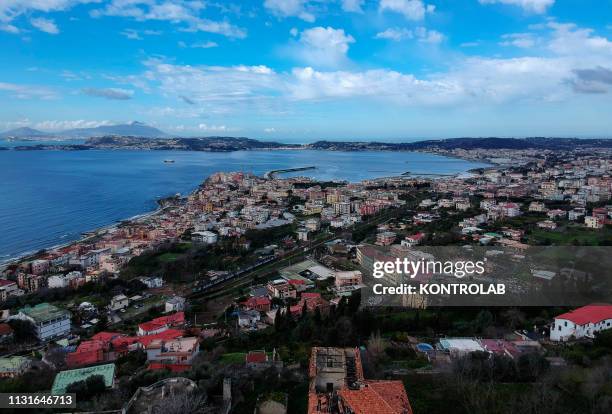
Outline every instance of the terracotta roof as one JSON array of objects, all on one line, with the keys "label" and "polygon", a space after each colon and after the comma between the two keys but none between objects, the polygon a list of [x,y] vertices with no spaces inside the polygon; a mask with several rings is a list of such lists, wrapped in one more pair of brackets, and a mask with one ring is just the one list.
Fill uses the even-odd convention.
[{"label": "terracotta roof", "polygon": [[0,335],[7,335],[13,333],[13,331],[11,327],[6,323],[1,323],[0,326]]},{"label": "terracotta roof", "polygon": [[265,352],[263,351],[250,351],[246,356],[246,362],[249,363],[262,363],[267,361],[267,356]]},{"label": "terracotta roof", "polygon": [[5,279],[0,279],[0,287],[5,286],[16,284],[16,282]]},{"label": "terracotta roof", "polygon": [[402,382],[400,381],[366,381],[365,387],[357,390],[342,389],[338,393],[344,403],[356,414],[411,414],[412,412],[410,404]]},{"label": "terracotta roof", "polygon": [[583,325],[589,323],[597,323],[604,320],[612,319],[612,305],[606,304],[591,304],[560,315],[555,317],[555,319],[563,319],[571,321],[578,325]]}]

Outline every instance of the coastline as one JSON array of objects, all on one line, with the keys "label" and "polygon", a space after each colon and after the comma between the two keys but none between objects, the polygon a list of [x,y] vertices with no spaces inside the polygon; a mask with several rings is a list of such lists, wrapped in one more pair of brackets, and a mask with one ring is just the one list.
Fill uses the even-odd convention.
[{"label": "coastline", "polygon": [[[72,245],[89,241],[120,227],[124,223],[141,221],[159,214],[173,205],[166,206],[162,206],[159,202],[172,196],[157,199],[157,208],[153,210],[134,215],[124,219],[116,220],[106,225],[81,232],[80,235],[73,239],[55,244],[33,251],[28,251],[16,254],[11,257],[0,259],[0,269],[4,269],[12,265],[20,263],[24,261],[33,260],[40,256],[44,252],[64,248]],[[411,173],[368,178],[368,180],[401,179],[421,179],[432,180],[457,178],[459,176],[470,172],[474,169],[464,171],[452,174],[441,174],[437,177],[433,174],[429,176],[425,174],[420,175]],[[316,169],[319,167],[313,166],[306,167],[296,167],[280,169],[275,169],[259,175],[266,179],[274,179],[276,174],[282,175],[283,172],[290,172]],[[404,151],[382,150],[369,150],[373,152],[406,152],[423,153],[462,160],[468,162],[480,162],[459,157],[446,155],[433,152],[409,150]],[[272,151],[278,151],[295,150],[295,148],[274,148],[265,150]],[[188,194],[191,194],[198,189],[200,183],[195,183]],[[317,149],[321,151],[329,152],[331,150]],[[363,152],[361,151],[345,151],[348,152]],[[210,176],[205,176],[204,181]],[[141,150],[132,149],[136,152]],[[282,180],[282,176],[277,178]]]}]

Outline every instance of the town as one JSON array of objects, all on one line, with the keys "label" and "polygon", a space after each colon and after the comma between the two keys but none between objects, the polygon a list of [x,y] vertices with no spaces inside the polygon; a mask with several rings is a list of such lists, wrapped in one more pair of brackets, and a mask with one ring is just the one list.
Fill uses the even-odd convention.
[{"label": "town", "polygon": [[437,308],[418,296],[398,307],[377,307],[365,302],[362,294],[376,262],[411,257],[428,246],[479,246],[512,251],[512,257],[521,262],[529,246],[596,246],[604,252],[612,243],[612,151],[608,150],[438,150],[445,155],[486,161],[492,165],[466,175],[434,178],[405,175],[351,183],[271,174],[261,177],[242,172],[213,174],[188,196],[163,199],[156,212],[87,234],[83,239],[6,264],[1,270],[0,391],[76,393],[79,410],[115,412],[307,413],[393,413],[450,412],[468,413],[537,412],[609,412],[612,363],[612,310],[610,274],[593,274],[586,268],[532,268],[526,277],[543,291],[560,285],[595,285],[602,300],[580,306],[533,307],[529,306]]}]

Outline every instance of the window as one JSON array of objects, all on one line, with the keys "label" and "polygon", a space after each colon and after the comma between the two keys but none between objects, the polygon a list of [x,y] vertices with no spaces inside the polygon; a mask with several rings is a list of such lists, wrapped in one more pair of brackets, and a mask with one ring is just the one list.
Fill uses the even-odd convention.
[{"label": "window", "polygon": [[562,328],[559,324],[558,329],[558,331],[561,331]]},{"label": "window", "polygon": [[565,321],[565,327],[567,327],[567,321]]}]

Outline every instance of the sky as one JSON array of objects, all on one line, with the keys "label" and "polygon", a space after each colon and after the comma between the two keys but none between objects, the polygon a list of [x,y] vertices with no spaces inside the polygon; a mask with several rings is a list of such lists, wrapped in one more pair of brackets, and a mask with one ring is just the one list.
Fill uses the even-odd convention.
[{"label": "sky", "polygon": [[52,132],[70,128],[140,121],[179,136],[240,136],[288,142],[309,142],[319,139],[342,140],[405,140],[473,136],[543,136],[612,137],[612,0],[252,0],[248,1],[196,0],[0,0],[0,131],[25,126]]}]

